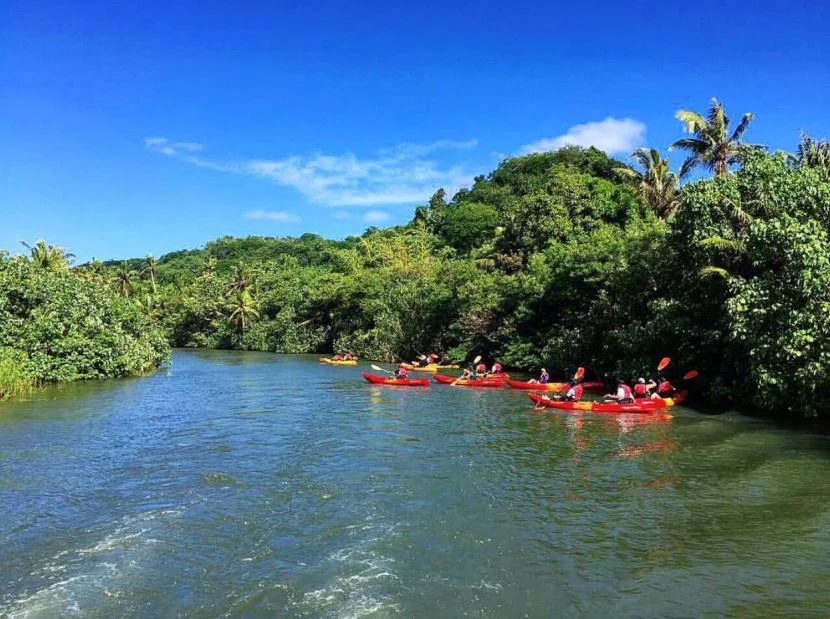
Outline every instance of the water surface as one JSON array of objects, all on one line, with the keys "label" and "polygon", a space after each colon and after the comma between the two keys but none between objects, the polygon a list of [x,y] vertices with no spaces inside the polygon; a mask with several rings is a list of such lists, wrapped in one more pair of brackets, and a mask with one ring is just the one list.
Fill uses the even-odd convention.
[{"label": "water surface", "polygon": [[826,616],[830,609],[830,441],[826,437],[783,430],[735,416],[707,417],[681,409],[670,421],[533,411],[524,393],[432,386],[427,389],[399,389],[363,384],[359,368],[322,366],[311,357],[211,351],[175,353],[171,367],[147,378],[63,386],[38,392],[32,401],[0,403],[0,616],[182,617],[479,617],[759,615]]}]

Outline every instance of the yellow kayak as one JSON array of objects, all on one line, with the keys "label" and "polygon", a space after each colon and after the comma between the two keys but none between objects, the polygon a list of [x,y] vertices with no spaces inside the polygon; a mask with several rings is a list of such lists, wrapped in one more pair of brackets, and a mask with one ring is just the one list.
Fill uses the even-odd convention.
[{"label": "yellow kayak", "polygon": [[435,373],[442,369],[457,369],[461,366],[455,364],[449,365],[429,364],[422,367],[411,364],[405,363],[400,364],[409,371],[413,371]]},{"label": "yellow kayak", "polygon": [[344,365],[353,366],[358,364],[358,360],[334,360],[327,357],[318,359],[322,363],[326,363],[334,365]]}]

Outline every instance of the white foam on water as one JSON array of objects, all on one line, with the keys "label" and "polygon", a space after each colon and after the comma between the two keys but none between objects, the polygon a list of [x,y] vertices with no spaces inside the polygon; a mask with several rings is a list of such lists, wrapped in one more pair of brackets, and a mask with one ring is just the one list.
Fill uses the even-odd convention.
[{"label": "white foam on water", "polygon": [[16,619],[26,619],[38,617],[52,617],[81,616],[88,614],[83,607],[87,600],[101,597],[116,598],[121,596],[119,585],[128,574],[137,570],[150,555],[152,546],[160,543],[159,539],[146,535],[157,526],[159,519],[175,517],[183,513],[183,508],[155,510],[123,518],[113,531],[89,546],[59,552],[30,574],[44,581],[55,580],[32,593],[0,602],[0,616]]},{"label": "white foam on water", "polygon": [[396,535],[395,526],[381,527],[375,526],[360,526],[360,531],[372,530],[381,533],[357,541],[332,553],[322,561],[322,566],[338,572],[325,587],[304,593],[300,604],[316,616],[354,618],[369,616],[392,616],[400,614],[400,606],[396,603],[388,589],[389,584],[399,580],[393,569],[394,560],[377,549]]}]

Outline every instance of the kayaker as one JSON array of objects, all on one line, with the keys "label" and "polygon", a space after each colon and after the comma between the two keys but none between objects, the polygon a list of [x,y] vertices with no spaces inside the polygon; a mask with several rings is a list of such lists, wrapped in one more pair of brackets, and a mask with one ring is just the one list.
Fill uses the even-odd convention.
[{"label": "kayaker", "polygon": [[545,368],[542,368],[540,374],[539,379],[530,379],[528,382],[532,384],[547,384],[550,378]]},{"label": "kayaker", "polygon": [[568,401],[580,401],[584,391],[583,386],[574,379],[569,379],[569,387],[565,394],[559,395],[558,394],[557,399]]},{"label": "kayaker", "polygon": [[438,355],[435,353],[430,353],[427,358],[427,365],[433,364],[437,364],[439,359]]},{"label": "kayaker", "polygon": [[670,382],[666,378],[661,376],[662,377],[658,377],[657,388],[656,392],[650,397],[657,399],[662,398],[669,398],[673,396],[676,390]]},{"label": "kayaker", "polygon": [[336,354],[332,357],[332,360],[336,361],[340,361],[343,360],[343,357],[340,353]]},{"label": "kayaker", "polygon": [[399,364],[393,374],[394,378],[406,378],[408,375],[408,370],[403,364]]},{"label": "kayaker", "polygon": [[652,380],[647,383],[644,377],[640,377],[633,388],[633,397],[636,399],[651,398],[652,390],[657,387],[657,383]]},{"label": "kayaker", "polygon": [[490,374],[501,374],[502,372],[502,366],[501,364],[497,359],[492,366]]},{"label": "kayaker", "polygon": [[606,394],[604,397],[605,400],[613,400],[622,404],[633,403],[634,399],[632,390],[623,380],[619,380],[617,390],[615,394]]},{"label": "kayaker", "polygon": [[487,373],[487,369],[486,365],[482,362],[481,362],[476,365],[475,370],[475,374],[477,375],[481,374],[483,375]]},{"label": "kayaker", "polygon": [[348,352],[346,352],[343,356],[343,360],[347,361],[352,360],[352,355]]}]

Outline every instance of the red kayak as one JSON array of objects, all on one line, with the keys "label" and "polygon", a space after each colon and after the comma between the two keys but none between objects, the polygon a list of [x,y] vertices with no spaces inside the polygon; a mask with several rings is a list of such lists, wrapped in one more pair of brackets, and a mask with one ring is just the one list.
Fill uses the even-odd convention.
[{"label": "red kayak", "polygon": [[661,413],[667,408],[682,402],[685,398],[685,392],[679,392],[674,399],[670,398],[650,399],[638,399],[628,404],[621,404],[617,402],[589,401],[564,401],[549,399],[534,393],[529,393],[528,397],[538,406],[544,406],[560,410],[620,414],[628,414],[632,413],[645,414]]},{"label": "red kayak", "polygon": [[429,380],[426,378],[397,378],[389,376],[382,376],[363,372],[362,376],[368,383],[396,386],[415,386],[422,387],[429,386]]},{"label": "red kayak", "polygon": [[[559,393],[563,393],[567,391],[569,387],[569,383],[549,383],[545,384],[535,383],[513,380],[506,380],[507,384],[512,388],[524,390],[539,391],[550,391]],[[585,391],[589,391],[602,393],[604,390],[604,383],[600,381],[584,381],[580,383]]]},{"label": "red kayak", "polygon": [[448,376],[436,373],[433,377],[435,381],[444,384],[452,384],[454,383],[459,386],[478,387],[488,387],[501,388],[505,383],[504,375],[492,376],[482,379],[465,379],[456,381],[459,377]]}]

